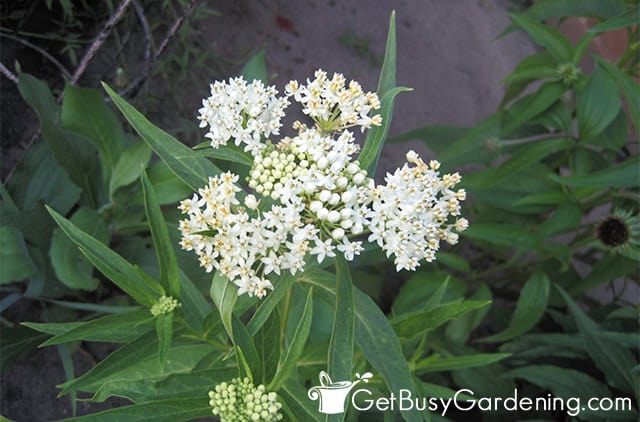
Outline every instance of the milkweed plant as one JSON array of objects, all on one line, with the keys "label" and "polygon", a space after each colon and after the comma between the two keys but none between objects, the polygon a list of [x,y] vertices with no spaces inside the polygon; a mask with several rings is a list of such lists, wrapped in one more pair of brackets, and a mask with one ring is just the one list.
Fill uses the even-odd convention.
[{"label": "milkweed plant", "polygon": [[[406,152],[406,163],[376,183],[374,176],[380,152],[389,127],[395,95],[410,89],[395,86],[395,23],[392,15],[384,60],[377,92],[370,91],[341,74],[318,70],[305,81],[291,81],[280,91],[249,71],[238,77],[214,82],[198,113],[199,126],[205,130],[205,143],[192,150],[149,122],[142,114],[104,83],[105,91],[142,139],[193,194],[178,203],[179,217],[158,203],[157,185],[141,170],[142,200],[159,267],[158,277],[127,260],[50,206],[49,211],[58,225],[94,267],[143,307],[71,325],[29,323],[29,327],[52,334],[46,345],[79,340],[116,342],[125,344],[87,372],[62,384],[61,395],[89,392],[98,403],[112,396],[128,398],[133,404],[103,412],[105,417],[127,417],[133,414],[181,421],[215,414],[223,421],[318,420],[322,416],[305,392],[320,371],[337,380],[350,380],[355,372],[375,375],[369,386],[374,391],[415,391],[411,362],[423,357],[424,348],[412,340],[415,326],[425,315],[411,313],[389,319],[372,298],[353,285],[351,269],[363,255],[381,254],[397,272],[410,271],[435,260],[442,241],[454,245],[469,223],[460,213],[466,190],[455,187],[461,180],[459,173],[441,174],[437,160],[425,160],[413,151]],[[283,121],[290,110],[301,110],[305,120],[293,122],[290,135],[284,135]],[[406,420],[422,420],[422,413],[415,408],[400,410]],[[312,325],[328,326],[329,336],[316,335]],[[209,273],[208,287],[192,281]],[[202,289],[209,289],[210,302],[202,295]],[[356,138],[363,136],[362,149]]]}]

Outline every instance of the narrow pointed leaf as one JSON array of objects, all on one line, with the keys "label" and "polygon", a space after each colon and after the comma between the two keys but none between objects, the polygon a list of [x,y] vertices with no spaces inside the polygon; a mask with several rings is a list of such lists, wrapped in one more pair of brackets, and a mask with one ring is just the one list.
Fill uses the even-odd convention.
[{"label": "narrow pointed leaf", "polygon": [[164,366],[169,349],[171,346],[173,335],[173,321],[174,317],[173,312],[168,312],[170,313],[158,315],[156,318],[156,332],[158,339],[158,356],[162,366]]},{"label": "narrow pointed leaf", "polygon": [[[68,330],[63,331],[43,343],[40,347],[76,341],[113,342],[115,343],[132,341],[144,334],[152,329],[152,325],[153,317],[147,309],[140,309],[135,311],[105,316],[86,322],[82,322]],[[41,324],[24,324],[37,330],[41,331],[45,328],[50,332],[52,330],[58,331],[59,329],[54,327],[38,327]],[[62,326],[67,325],[64,322]]]},{"label": "narrow pointed leaf", "polygon": [[328,362],[328,372],[332,379],[341,380],[349,380],[352,376],[354,345],[355,315],[353,292],[353,286],[349,268],[344,258],[340,256],[336,256],[336,297],[334,323],[329,347]]},{"label": "narrow pointed leaf", "polygon": [[507,327],[500,333],[481,339],[480,342],[502,342],[519,336],[525,333],[535,326],[543,315],[547,307],[550,287],[550,282],[545,273],[534,273],[525,284],[521,292],[514,312]]},{"label": "narrow pointed leaf", "polygon": [[142,277],[136,268],[101,242],[79,229],[71,222],[52,209],[47,207],[47,209],[56,222],[73,242],[77,244],[84,255],[92,262],[94,266],[135,300],[144,306],[151,307],[163,293],[161,286],[157,283],[153,283],[147,278]]},{"label": "narrow pointed leaf", "polygon": [[114,103],[137,132],[171,169],[175,174],[194,190],[206,185],[209,177],[215,176],[221,172],[214,164],[174,138],[166,132],[155,126],[144,116],[108,86],[103,84],[104,89],[112,99]]},{"label": "narrow pointed leaf", "polygon": [[212,299],[219,311],[222,323],[230,338],[233,339],[233,329],[232,320],[234,307],[238,298],[237,289],[227,278],[218,272],[216,272],[211,283],[210,294]]},{"label": "narrow pointed leaf", "polygon": [[154,190],[147,176],[143,172],[142,181],[146,215],[152,235],[155,249],[160,270],[160,281],[166,291],[172,296],[178,299],[180,298],[180,278],[176,256],[168,233],[167,225],[159,205],[158,204]]},{"label": "narrow pointed leaf", "polygon": [[279,389],[284,381],[287,379],[291,372],[295,367],[303,351],[309,335],[311,327],[313,308],[313,288],[310,288],[307,296],[301,318],[296,326],[292,339],[286,350],[275,375],[267,390],[273,391]]}]

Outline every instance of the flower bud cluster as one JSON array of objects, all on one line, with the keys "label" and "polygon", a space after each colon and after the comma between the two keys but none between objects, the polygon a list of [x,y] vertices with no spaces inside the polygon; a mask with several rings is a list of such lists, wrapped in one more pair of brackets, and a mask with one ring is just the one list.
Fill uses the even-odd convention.
[{"label": "flower bud cluster", "polygon": [[168,297],[163,295],[159,298],[157,303],[154,304],[150,310],[151,313],[154,317],[159,315],[166,314],[173,312],[177,308],[181,306],[178,300],[172,297]]},{"label": "flower bud cluster", "polygon": [[366,216],[371,198],[371,192],[373,181],[360,166],[358,161],[351,161],[351,155],[358,151],[352,133],[346,130],[336,139],[324,135],[316,129],[298,125],[300,131],[297,137],[283,139],[278,145],[278,150],[264,149],[265,155],[257,154],[248,180],[249,186],[258,192],[275,200],[301,208],[302,220],[312,222],[316,229],[307,239],[314,244],[309,253],[316,255],[319,263],[327,257],[335,256],[335,248],[341,251],[347,260],[352,260],[362,249],[362,242],[349,240],[363,233],[368,222]]},{"label": "flower bud cluster", "polygon": [[211,139],[211,146],[217,148],[222,145],[226,145],[229,139],[233,138],[236,146],[245,145],[244,149],[253,153],[265,146],[261,143],[262,137],[267,137],[272,134],[277,135],[281,126],[281,119],[284,115],[284,111],[289,103],[286,98],[277,96],[278,92],[274,86],[265,87],[263,83],[257,79],[248,84],[241,76],[225,82],[217,81],[210,85],[211,91],[211,96],[203,100],[203,106],[199,111],[200,128],[209,126],[209,132],[204,136]]},{"label": "flower bud cluster", "polygon": [[220,384],[216,385],[215,389],[208,393],[209,399],[209,403],[212,409],[212,413],[220,417],[221,422],[238,422],[261,421],[268,422],[281,420],[283,416],[280,412],[282,405],[277,399],[277,394],[274,392],[266,392],[265,385],[254,386],[246,376],[244,379],[237,378],[228,383],[224,382]]},{"label": "flower bud cluster", "polygon": [[466,198],[465,189],[452,190],[462,180],[458,173],[447,174],[440,178],[438,171],[440,163],[433,159],[428,165],[414,152],[410,150],[407,154],[408,163],[385,178],[386,184],[378,186],[374,189],[369,228],[371,232],[368,241],[377,243],[388,255],[395,255],[394,261],[398,271],[402,269],[415,270],[421,260],[433,261],[441,240],[454,245],[458,240],[458,234],[452,230],[460,231],[467,229],[468,223],[465,218],[458,218],[451,224],[450,217],[460,216],[460,202]]},{"label": "flower bud cluster", "polygon": [[293,80],[288,83],[285,90],[286,96],[291,96],[303,106],[303,112],[312,118],[322,132],[329,133],[356,126],[360,126],[362,132],[372,126],[380,126],[382,122],[382,115],[369,116],[369,112],[380,109],[380,102],[377,94],[370,92],[364,92],[360,84],[355,81],[350,81],[347,87],[345,77],[339,73],[334,73],[330,80],[324,70],[316,70],[313,81],[307,80],[307,85],[302,85],[297,81]]}]

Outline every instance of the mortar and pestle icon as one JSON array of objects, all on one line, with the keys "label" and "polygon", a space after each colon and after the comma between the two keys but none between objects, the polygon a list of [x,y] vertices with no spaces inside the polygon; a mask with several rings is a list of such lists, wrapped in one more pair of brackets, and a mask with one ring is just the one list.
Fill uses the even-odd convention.
[{"label": "mortar and pestle icon", "polygon": [[319,400],[319,412],[326,414],[338,414],[344,412],[344,408],[345,400],[352,389],[361,381],[367,383],[369,379],[373,377],[373,373],[367,372],[362,375],[356,373],[356,381],[348,381],[332,382],[331,378],[325,371],[321,371],[319,375],[320,385],[312,387],[308,392],[308,397],[312,400]]}]

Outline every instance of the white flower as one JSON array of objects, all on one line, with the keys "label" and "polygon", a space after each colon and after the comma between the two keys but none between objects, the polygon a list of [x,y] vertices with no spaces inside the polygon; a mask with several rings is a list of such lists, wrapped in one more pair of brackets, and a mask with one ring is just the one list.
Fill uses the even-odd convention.
[{"label": "white flower", "polygon": [[255,154],[263,147],[261,138],[279,134],[280,122],[289,103],[286,98],[277,96],[278,92],[273,86],[265,87],[261,81],[255,80],[248,84],[242,77],[232,78],[227,82],[218,81],[210,85],[212,95],[202,101],[203,106],[199,111],[200,128],[209,126],[209,132],[204,136],[211,139],[211,146],[217,148],[221,145],[226,145],[229,139],[233,138],[236,145],[245,144],[245,150]]},{"label": "white flower", "polygon": [[406,165],[385,177],[386,185],[377,186],[374,190],[372,208],[369,214],[370,220],[369,228],[371,232],[368,241],[377,243],[388,255],[396,255],[394,260],[397,270],[403,269],[416,270],[420,260],[433,261],[441,238],[451,244],[457,243],[459,234],[451,232],[452,228],[461,231],[467,228],[468,223],[464,218],[459,219],[452,225],[447,223],[450,216],[460,215],[459,197],[464,197],[464,190],[453,191],[452,189],[461,179],[458,173],[444,175],[441,179],[436,169],[440,167],[438,162],[432,160],[428,166],[414,151],[409,151],[406,158],[414,167]]},{"label": "white flower", "polygon": [[342,74],[335,72],[330,80],[324,70],[317,70],[313,81],[307,80],[307,85],[301,85],[295,80],[286,85],[285,94],[301,104],[303,108],[303,112],[313,119],[319,129],[323,132],[327,133],[339,131],[355,126],[360,126],[362,132],[373,125],[380,126],[382,122],[380,114],[370,117],[369,113],[380,108],[380,104],[377,94],[369,92],[365,93],[357,82],[352,81],[346,86],[346,80]]}]

